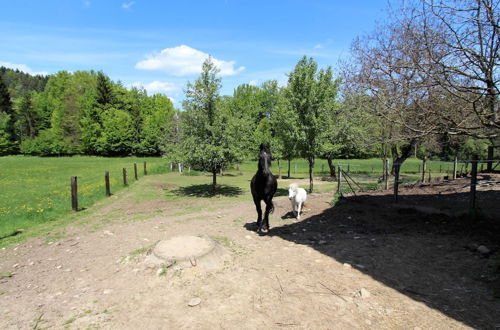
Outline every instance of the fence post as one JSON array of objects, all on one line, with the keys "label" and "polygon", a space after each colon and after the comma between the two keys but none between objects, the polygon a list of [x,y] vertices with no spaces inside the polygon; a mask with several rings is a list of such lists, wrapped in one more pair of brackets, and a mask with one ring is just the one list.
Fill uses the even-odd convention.
[{"label": "fence post", "polygon": [[441,175],[442,171],[442,166],[440,163],[439,168],[439,172]]},{"label": "fence post", "polygon": [[372,164],[371,169],[371,173],[375,172],[374,171],[374,167]]},{"label": "fence post", "polygon": [[426,156],[424,156],[422,163],[422,174],[421,178],[422,176],[421,182],[424,183],[425,181],[426,164]]},{"label": "fence post", "polygon": [[144,175],[147,175],[147,163],[148,162],[144,161],[143,166]]},{"label": "fence post", "polygon": [[431,170],[429,167],[428,174],[428,182],[430,183],[432,178],[431,175]]},{"label": "fence post", "polygon": [[388,190],[389,188],[389,160],[387,159],[385,159],[385,190]]},{"label": "fence post", "polygon": [[137,165],[137,163],[134,163],[134,170],[135,180],[138,180]]},{"label": "fence post", "polygon": [[74,211],[78,211],[78,207],[77,190],[77,177],[75,176],[71,176],[71,200],[72,210]]},{"label": "fence post", "polygon": [[126,168],[123,168],[123,182],[124,186],[127,186],[127,173]]},{"label": "fence post", "polygon": [[458,160],[456,156],[455,155],[453,166],[453,173],[452,178],[454,181],[457,177],[457,174]]},{"label": "fence post", "polygon": [[295,163],[294,166],[294,176],[296,174],[297,170],[297,163]]},{"label": "fence post", "polygon": [[475,208],[476,196],[477,173],[477,163],[478,165],[477,159],[478,159],[477,155],[473,155],[472,165],[471,176],[470,200],[470,212],[473,212]]},{"label": "fence post", "polygon": [[347,164],[347,172],[349,175],[350,171],[350,164]]},{"label": "fence post", "polygon": [[395,176],[394,183],[394,191],[395,201],[398,202],[399,179],[400,169],[400,163],[394,163],[394,172]]},{"label": "fence post", "polygon": [[109,171],[106,171],[105,174],[105,184],[106,192],[106,196],[111,196],[110,186],[109,175]]},{"label": "fence post", "polygon": [[337,183],[338,183],[337,189],[337,193],[341,193],[341,184],[342,172],[340,164],[338,167]]},{"label": "fence post", "polygon": [[481,163],[480,170],[480,172],[483,172],[484,168],[483,164],[484,166],[484,163]]}]

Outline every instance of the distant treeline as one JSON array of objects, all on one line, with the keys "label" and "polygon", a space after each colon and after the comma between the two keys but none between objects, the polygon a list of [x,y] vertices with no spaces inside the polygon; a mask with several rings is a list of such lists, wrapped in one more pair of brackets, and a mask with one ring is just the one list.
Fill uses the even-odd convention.
[{"label": "distant treeline", "polygon": [[129,91],[119,83],[112,82],[103,72],[87,71],[79,71],[72,73],[64,71],[48,76],[32,75],[0,66],[0,155],[21,153],[35,155],[66,155],[81,154],[110,156],[125,155],[158,155],[162,153],[162,146],[168,133],[175,111],[170,99],[162,95],[148,96],[144,89],[133,88]]}]

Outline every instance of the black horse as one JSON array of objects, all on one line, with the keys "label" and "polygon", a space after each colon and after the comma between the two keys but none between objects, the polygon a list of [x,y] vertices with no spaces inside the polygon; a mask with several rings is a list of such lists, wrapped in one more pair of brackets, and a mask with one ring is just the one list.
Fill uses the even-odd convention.
[{"label": "black horse", "polygon": [[[250,185],[254,203],[258,214],[257,221],[258,232],[269,230],[269,215],[274,210],[274,206],[272,202],[272,199],[277,190],[277,181],[275,177],[271,172],[269,168],[271,164],[271,158],[272,158],[270,149],[267,143],[262,143],[260,146],[258,169],[256,173],[253,177]],[[265,202],[266,206],[264,217],[262,220],[262,214],[261,203],[262,199]]]}]

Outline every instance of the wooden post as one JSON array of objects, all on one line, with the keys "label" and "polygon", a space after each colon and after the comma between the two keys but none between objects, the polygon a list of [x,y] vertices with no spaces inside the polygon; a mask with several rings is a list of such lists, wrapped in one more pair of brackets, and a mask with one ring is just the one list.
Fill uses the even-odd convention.
[{"label": "wooden post", "polygon": [[470,199],[470,210],[472,213],[475,209],[476,205],[476,195],[477,175],[477,163],[478,165],[477,159],[478,159],[477,155],[474,155],[473,158],[472,163],[471,178]]},{"label": "wooden post", "polygon": [[492,167],[493,163],[492,161],[494,158],[494,147],[492,146],[488,146],[487,157],[487,171],[490,172],[492,171]]},{"label": "wooden post", "polygon": [[138,180],[137,165],[137,163],[134,163],[134,170],[135,180]]},{"label": "wooden post", "polygon": [[398,163],[394,163],[394,172],[395,176],[394,183],[394,193],[395,201],[398,202],[398,193],[399,183],[400,165],[402,164]]},{"label": "wooden post", "polygon": [[424,183],[425,181],[426,164],[426,156],[424,156],[422,163],[422,171],[421,182]]},{"label": "wooden post", "polygon": [[126,168],[123,168],[123,182],[124,186],[127,186],[127,172]]},{"label": "wooden post", "polygon": [[350,171],[350,164],[347,164],[347,172],[349,175]]},{"label": "wooden post", "polygon": [[483,164],[484,166],[484,163],[481,163],[480,170],[480,172],[483,172],[484,168]]},{"label": "wooden post", "polygon": [[297,163],[295,163],[294,166],[294,176],[297,172]]},{"label": "wooden post", "polygon": [[387,159],[385,159],[385,190],[388,190],[389,188],[389,160]]},{"label": "wooden post", "polygon": [[110,186],[109,175],[109,171],[106,171],[105,174],[105,184],[106,192],[106,196],[111,196]]},{"label": "wooden post", "polygon": [[75,176],[71,176],[71,200],[72,210],[74,211],[78,211],[78,207],[77,188],[77,177]]},{"label": "wooden post", "polygon": [[421,171],[421,166],[419,163],[418,168],[417,174],[418,173],[422,172]]},{"label": "wooden post", "polygon": [[439,168],[439,173],[442,173],[442,166],[440,163]]},{"label": "wooden post", "polygon": [[458,160],[456,156],[455,155],[453,166],[453,173],[452,178],[454,181],[457,177],[457,174]]},{"label": "wooden post", "polygon": [[431,180],[431,170],[429,167],[428,174],[428,181],[430,184]]},{"label": "wooden post", "polygon": [[144,161],[143,166],[144,175],[147,175],[147,163],[148,162]]},{"label": "wooden post", "polygon": [[338,182],[337,191],[339,193],[341,193],[341,186],[342,170],[340,164],[338,167],[337,184]]},{"label": "wooden post", "polygon": [[374,171],[374,166],[372,164],[371,169],[372,174]]}]

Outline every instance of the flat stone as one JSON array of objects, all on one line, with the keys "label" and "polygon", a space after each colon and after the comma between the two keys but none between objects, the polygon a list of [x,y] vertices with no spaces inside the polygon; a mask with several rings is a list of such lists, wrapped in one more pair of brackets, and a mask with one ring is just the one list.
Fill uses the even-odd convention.
[{"label": "flat stone", "polygon": [[188,306],[193,307],[199,305],[201,302],[201,298],[197,297],[196,297],[194,298],[193,298],[189,301]]},{"label": "flat stone", "polygon": [[360,291],[361,298],[365,299],[370,297],[371,295],[369,291],[364,288],[363,287]]},{"label": "flat stone", "polygon": [[484,255],[486,255],[490,253],[490,251],[486,246],[482,245],[477,248],[477,251]]}]

